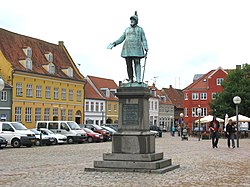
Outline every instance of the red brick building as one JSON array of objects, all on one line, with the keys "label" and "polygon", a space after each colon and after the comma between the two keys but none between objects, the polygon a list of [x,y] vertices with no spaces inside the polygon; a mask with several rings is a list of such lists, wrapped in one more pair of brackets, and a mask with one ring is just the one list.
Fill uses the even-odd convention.
[{"label": "red brick building", "polygon": [[184,123],[187,124],[190,130],[197,126],[194,122],[194,121],[198,119],[198,114],[197,110],[200,106],[201,110],[201,117],[205,116],[211,113],[211,108],[210,110],[209,104],[215,97],[217,93],[222,91],[222,82],[226,77],[228,73],[223,69],[220,66],[218,69],[209,71],[209,72],[203,75],[199,75],[201,76],[191,84],[185,88],[183,89],[184,99],[183,105],[184,111]]}]

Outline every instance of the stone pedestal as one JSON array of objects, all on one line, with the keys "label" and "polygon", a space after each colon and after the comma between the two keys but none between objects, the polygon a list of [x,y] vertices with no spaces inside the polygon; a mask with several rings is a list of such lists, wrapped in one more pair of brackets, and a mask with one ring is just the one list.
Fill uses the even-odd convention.
[{"label": "stone pedestal", "polygon": [[172,165],[171,159],[163,159],[163,153],[155,153],[155,135],[149,131],[149,104],[148,100],[150,96],[149,88],[143,86],[141,87],[125,87],[127,86],[119,88],[116,95],[119,99],[119,113],[118,132],[113,135],[112,142],[112,153],[103,153],[103,161],[94,161],[94,168],[85,168],[85,171],[117,171],[140,172],[163,173],[174,169],[179,167],[179,165]]}]

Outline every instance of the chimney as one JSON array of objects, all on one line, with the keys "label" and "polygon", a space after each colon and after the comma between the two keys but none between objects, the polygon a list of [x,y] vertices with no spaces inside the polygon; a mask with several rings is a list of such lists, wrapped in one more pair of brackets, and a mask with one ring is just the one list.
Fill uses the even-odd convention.
[{"label": "chimney", "polygon": [[63,46],[64,46],[64,42],[63,41],[59,41],[58,44],[58,45]]},{"label": "chimney", "polygon": [[172,85],[169,85],[169,88],[172,88]]},{"label": "chimney", "polygon": [[241,69],[241,65],[236,65],[236,69]]}]

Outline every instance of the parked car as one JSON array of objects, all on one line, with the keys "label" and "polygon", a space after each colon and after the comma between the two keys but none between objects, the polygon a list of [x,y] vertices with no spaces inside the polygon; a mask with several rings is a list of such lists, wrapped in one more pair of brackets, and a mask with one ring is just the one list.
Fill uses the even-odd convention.
[{"label": "parked car", "polygon": [[103,129],[102,127],[101,129],[101,126],[94,124],[85,124],[84,127],[87,128],[88,128],[95,132],[103,135],[103,141],[109,141],[111,140],[111,136],[109,132],[108,131]]},{"label": "parked car", "polygon": [[0,149],[2,149],[7,146],[7,142],[8,143],[6,139],[5,138],[0,136]]},{"label": "parked car", "polygon": [[159,137],[162,137],[162,130],[159,126],[155,125],[151,125],[150,128],[150,130],[157,131],[159,133]]},{"label": "parked car", "polygon": [[158,136],[159,138],[159,132],[158,131],[150,130],[151,133],[155,133],[154,134],[156,138]]},{"label": "parked car", "polygon": [[35,144],[36,140],[35,134],[26,128],[22,123],[16,122],[0,122],[0,130],[1,136],[5,138],[9,144],[16,148],[18,148],[21,146],[25,146],[30,147]]},{"label": "parked car", "polygon": [[57,134],[61,134],[67,136],[67,142],[70,144],[77,142],[75,143],[81,143],[86,141],[87,139],[87,135],[85,131],[83,131],[77,123],[73,121],[37,121],[36,123],[36,127],[37,129],[44,128],[48,129]]},{"label": "parked car", "polygon": [[95,142],[102,142],[103,140],[103,135],[95,132],[88,128],[83,128],[83,130],[87,133],[88,139],[86,140],[90,143]]},{"label": "parked car", "polygon": [[41,128],[37,130],[39,131],[44,135],[49,135],[54,137],[55,138],[55,142],[56,146],[58,144],[62,144],[67,143],[67,136],[60,134],[53,133],[53,132],[48,129],[44,128]]},{"label": "parked car", "polygon": [[103,126],[109,127],[115,130],[116,131],[118,131],[118,124],[103,124]]},{"label": "parked car", "polygon": [[50,145],[55,144],[56,140],[53,136],[49,135],[46,135],[42,133],[36,129],[31,129],[32,132],[34,132],[37,140],[36,139],[36,144],[37,146],[42,145]]},{"label": "parked car", "polygon": [[115,134],[117,131],[110,127],[105,125],[101,126],[102,129],[103,127],[103,129],[108,131],[111,135]]}]

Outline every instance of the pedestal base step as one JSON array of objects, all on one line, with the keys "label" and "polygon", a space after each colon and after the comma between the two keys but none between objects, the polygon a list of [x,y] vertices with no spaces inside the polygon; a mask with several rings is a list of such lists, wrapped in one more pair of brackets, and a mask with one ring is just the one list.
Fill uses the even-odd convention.
[{"label": "pedestal base step", "polygon": [[180,167],[180,165],[173,165],[159,169],[140,169],[118,168],[85,168],[85,171],[88,172],[131,172],[146,173],[161,174],[171,171]]}]

